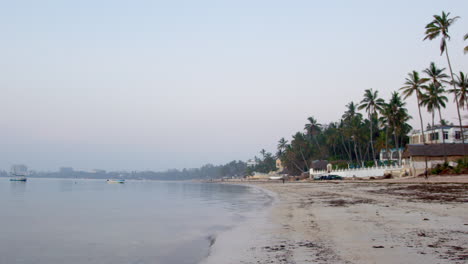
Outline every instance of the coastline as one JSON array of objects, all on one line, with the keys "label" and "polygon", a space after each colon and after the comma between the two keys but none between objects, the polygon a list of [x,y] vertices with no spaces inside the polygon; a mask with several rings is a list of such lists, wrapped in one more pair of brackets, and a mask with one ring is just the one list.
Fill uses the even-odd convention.
[{"label": "coastline", "polygon": [[232,228],[224,231],[211,238],[211,244],[208,256],[199,264],[217,264],[221,263],[225,264],[232,263],[257,263],[257,260],[266,258],[266,256],[257,245],[267,244],[271,241],[271,237],[267,234],[272,227],[272,223],[270,217],[271,212],[279,201],[277,193],[268,189],[257,185],[241,182],[231,184],[246,186],[265,193],[271,200],[260,210],[250,212],[245,220]]},{"label": "coastline", "polygon": [[[429,182],[416,179],[411,181],[335,182],[298,183],[258,182],[248,184],[276,193],[276,198],[271,207],[245,223],[220,235],[213,247],[210,255],[202,264],[221,263],[425,263],[468,263],[468,193],[467,176],[453,177],[454,181],[438,183],[442,180],[435,178]],[[247,184],[240,182],[236,184]]]}]

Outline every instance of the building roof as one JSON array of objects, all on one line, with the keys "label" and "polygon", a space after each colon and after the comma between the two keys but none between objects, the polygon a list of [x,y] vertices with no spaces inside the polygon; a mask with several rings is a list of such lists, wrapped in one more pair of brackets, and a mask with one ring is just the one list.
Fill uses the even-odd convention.
[{"label": "building roof", "polygon": [[326,160],[313,160],[311,164],[311,168],[318,170],[325,170],[327,167],[328,161]]},{"label": "building roof", "polygon": [[[423,131],[427,132],[434,131],[434,130],[449,129],[453,128],[460,129],[460,126],[452,125],[446,125],[442,126],[438,125],[430,128],[427,128]],[[411,134],[421,134],[421,130],[417,129],[413,129],[415,130],[412,130]],[[468,126],[462,126],[465,130],[466,128],[467,130]]]},{"label": "building roof", "polygon": [[[466,150],[468,154],[468,144],[433,144],[421,145],[412,144],[408,146],[403,154],[403,158],[407,158],[413,156],[421,156],[436,157],[440,157],[445,155],[450,156],[463,156],[465,152],[464,151],[464,146],[466,146]],[[445,145],[445,149],[444,146]]]}]

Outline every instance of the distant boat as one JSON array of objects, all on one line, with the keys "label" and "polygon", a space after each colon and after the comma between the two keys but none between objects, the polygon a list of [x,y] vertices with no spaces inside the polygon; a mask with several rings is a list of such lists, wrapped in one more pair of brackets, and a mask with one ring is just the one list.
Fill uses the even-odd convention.
[{"label": "distant boat", "polygon": [[23,165],[13,165],[11,168],[11,173],[10,171],[11,176],[10,181],[18,181],[25,182],[27,181],[27,177],[28,171],[27,166]]},{"label": "distant boat", "polygon": [[125,183],[125,180],[123,179],[107,179],[107,183],[117,183],[121,184]]}]

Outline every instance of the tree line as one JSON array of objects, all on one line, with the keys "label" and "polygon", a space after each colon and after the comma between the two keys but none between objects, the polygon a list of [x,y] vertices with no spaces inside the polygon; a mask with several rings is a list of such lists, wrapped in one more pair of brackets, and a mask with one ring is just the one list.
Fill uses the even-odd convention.
[{"label": "tree line", "polygon": [[[390,163],[390,160],[378,161],[378,155],[383,148],[388,152],[392,147],[398,149],[404,147],[409,141],[408,134],[413,128],[407,123],[411,118],[406,107],[405,100],[416,95],[421,132],[424,136],[424,122],[422,117],[421,108],[425,109],[432,117],[430,128],[435,126],[436,114],[440,125],[448,125],[447,121],[443,119],[443,110],[449,101],[448,97],[452,97],[456,106],[459,124],[462,130],[462,142],[465,142],[460,111],[465,109],[468,105],[468,83],[467,74],[461,71],[455,73],[451,65],[448,48],[448,41],[450,40],[449,29],[460,17],[450,17],[450,13],[442,12],[442,15],[434,15],[432,20],[426,25],[424,40],[434,40],[440,38],[440,55],[446,54],[448,69],[437,66],[434,62],[420,72],[415,70],[408,73],[403,85],[398,91],[394,91],[387,100],[380,98],[378,90],[369,89],[365,90],[361,102],[349,102],[340,120],[321,125],[313,116],[308,118],[303,130],[295,133],[290,142],[284,138],[280,139],[277,145],[276,157],[280,159],[283,165],[291,175],[297,175],[309,170],[313,161],[326,159],[338,167],[359,166],[372,166],[379,162]],[[468,40],[468,34],[465,34],[464,40]],[[468,53],[468,45],[463,52]],[[423,144],[425,140],[423,135]]]}]

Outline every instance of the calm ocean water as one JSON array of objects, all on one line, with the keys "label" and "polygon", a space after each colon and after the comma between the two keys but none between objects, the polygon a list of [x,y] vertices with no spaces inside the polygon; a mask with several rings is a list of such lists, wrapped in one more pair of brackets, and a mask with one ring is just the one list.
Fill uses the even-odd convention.
[{"label": "calm ocean water", "polygon": [[37,179],[31,178],[26,182],[11,182],[6,178],[0,178],[0,263],[69,264],[88,263],[96,264],[143,263],[185,264],[197,263],[208,254],[211,238],[248,219],[250,215],[263,208],[271,202],[271,197],[260,190],[244,186],[178,182],[128,181],[124,184],[108,184],[103,180]]}]

